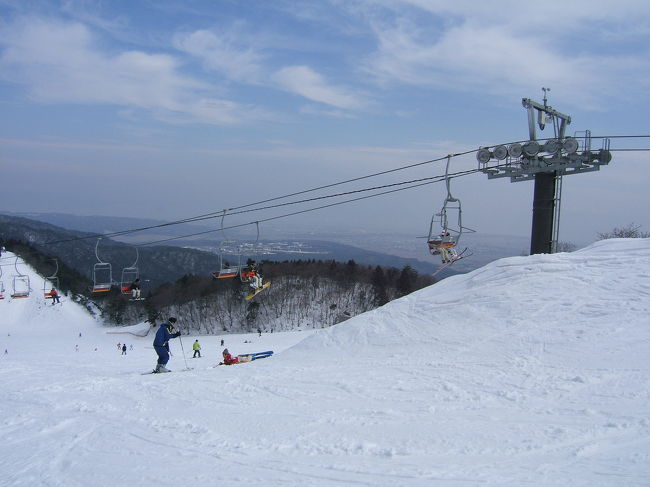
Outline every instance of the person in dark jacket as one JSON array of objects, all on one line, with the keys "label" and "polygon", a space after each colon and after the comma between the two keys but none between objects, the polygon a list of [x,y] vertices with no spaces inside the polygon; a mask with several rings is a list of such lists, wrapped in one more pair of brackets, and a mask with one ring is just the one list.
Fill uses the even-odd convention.
[{"label": "person in dark jacket", "polygon": [[153,344],[155,350],[158,355],[158,359],[156,368],[154,372],[169,372],[171,371],[165,367],[169,360],[169,345],[168,341],[181,335],[180,331],[175,330],[174,325],[177,320],[175,317],[170,317],[167,322],[161,324],[155,336]]}]

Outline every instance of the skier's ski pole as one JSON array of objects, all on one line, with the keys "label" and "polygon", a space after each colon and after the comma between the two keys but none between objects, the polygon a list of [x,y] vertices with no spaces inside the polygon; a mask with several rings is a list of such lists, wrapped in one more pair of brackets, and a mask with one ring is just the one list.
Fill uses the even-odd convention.
[{"label": "skier's ski pole", "polygon": [[188,366],[184,351],[182,340],[180,334],[179,337],[179,341],[181,346],[182,352],[184,359],[187,371],[188,370],[190,370],[189,366]]}]

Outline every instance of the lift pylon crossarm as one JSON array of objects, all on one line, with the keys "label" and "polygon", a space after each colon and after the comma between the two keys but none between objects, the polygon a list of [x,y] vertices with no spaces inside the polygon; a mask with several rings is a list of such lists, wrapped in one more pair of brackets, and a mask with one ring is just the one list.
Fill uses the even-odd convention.
[{"label": "lift pylon crossarm", "polygon": [[[534,179],[536,173],[557,172],[561,175],[567,175],[585,172],[598,171],[602,165],[607,165],[612,159],[610,148],[610,139],[601,137],[601,149],[595,150],[590,150],[595,141],[587,130],[584,136],[565,137],[563,141],[556,139],[548,139],[546,143],[540,145],[537,141],[521,144],[517,142],[491,147],[482,147],[477,152],[478,169],[487,175],[489,179],[509,177],[513,183]],[[506,147],[510,155],[497,165],[490,165],[491,159],[496,159],[497,147]]]}]

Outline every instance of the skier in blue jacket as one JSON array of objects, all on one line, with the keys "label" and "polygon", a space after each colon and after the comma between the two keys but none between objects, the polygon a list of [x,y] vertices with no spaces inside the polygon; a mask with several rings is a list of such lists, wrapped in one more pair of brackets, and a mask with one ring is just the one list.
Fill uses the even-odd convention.
[{"label": "skier in blue jacket", "polygon": [[170,317],[167,322],[161,324],[155,336],[153,344],[155,350],[158,355],[157,365],[154,372],[158,373],[163,372],[170,372],[170,370],[165,367],[169,360],[169,345],[168,341],[172,338],[175,338],[181,335],[180,331],[175,331],[174,324],[178,320],[174,317]]}]

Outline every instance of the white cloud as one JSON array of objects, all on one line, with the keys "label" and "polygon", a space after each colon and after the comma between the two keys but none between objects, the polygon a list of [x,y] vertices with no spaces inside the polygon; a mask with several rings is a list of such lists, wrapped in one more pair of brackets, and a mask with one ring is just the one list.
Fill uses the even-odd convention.
[{"label": "white cloud", "polygon": [[4,48],[0,57],[0,71],[7,80],[26,86],[31,97],[46,102],[97,103],[139,108],[161,113],[167,118],[177,115],[186,120],[194,120],[211,123],[234,123],[241,120],[241,113],[251,114],[251,110],[243,110],[235,103],[227,100],[213,99],[210,92],[215,90],[207,84],[182,74],[178,59],[166,54],[151,54],[140,51],[129,51],[114,53],[102,52],[88,29],[83,24],[30,18],[20,21],[3,29],[0,36]]},{"label": "white cloud", "polygon": [[179,34],[174,37],[174,46],[179,50],[192,55],[200,59],[207,70],[220,72],[230,79],[254,83],[258,81],[262,70],[261,65],[263,57],[251,47],[239,48],[229,36],[217,36],[213,31],[199,30],[191,33]]},{"label": "white cloud", "polygon": [[523,92],[543,86],[562,87],[557,93],[564,93],[564,98],[596,106],[600,97],[614,93],[620,86],[620,79],[626,79],[629,88],[638,92],[647,90],[647,76],[638,76],[650,74],[650,65],[644,53],[629,51],[624,55],[608,55],[595,49],[591,52],[575,49],[555,31],[533,33],[524,29],[510,29],[492,23],[467,20],[459,24],[445,25],[437,29],[426,30],[411,22],[402,19],[390,26],[375,24],[377,48],[365,61],[363,69],[381,83],[416,85],[463,91],[477,91],[500,94]]},{"label": "white cloud", "polygon": [[330,85],[324,77],[309,67],[302,65],[300,66],[288,66],[281,69],[272,75],[272,79],[281,88],[292,93],[297,94],[310,100],[339,108],[352,110],[361,108],[367,104],[363,97],[350,92],[344,88]]},{"label": "white cloud", "polygon": [[335,112],[320,111],[321,114],[338,117],[345,116],[340,110],[355,110],[369,105],[365,97],[347,88],[334,85],[311,67],[303,65],[286,66],[277,68],[271,66],[271,60],[249,44],[242,41],[247,37],[234,29],[218,34],[213,31],[201,30],[190,33],[175,35],[174,40],[174,47],[199,59],[206,70],[220,73],[228,79],[253,85],[263,85],[289,92],[315,102],[339,109]]}]

